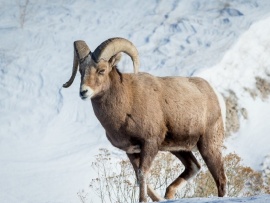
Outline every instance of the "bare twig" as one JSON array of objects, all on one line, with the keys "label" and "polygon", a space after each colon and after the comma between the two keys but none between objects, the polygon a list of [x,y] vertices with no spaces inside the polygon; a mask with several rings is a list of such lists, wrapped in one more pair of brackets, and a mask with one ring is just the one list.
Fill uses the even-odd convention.
[{"label": "bare twig", "polygon": [[29,0],[23,0],[25,1],[18,0],[17,3],[19,8],[20,16],[20,27],[23,28],[26,20],[28,5],[29,7]]}]

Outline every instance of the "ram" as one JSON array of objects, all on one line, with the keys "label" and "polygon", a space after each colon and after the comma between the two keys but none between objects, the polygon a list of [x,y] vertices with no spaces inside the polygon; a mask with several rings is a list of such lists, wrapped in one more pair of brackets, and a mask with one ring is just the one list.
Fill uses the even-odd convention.
[{"label": "ram", "polygon": [[[156,77],[150,74],[138,72],[140,62],[136,47],[128,40],[121,38],[111,38],[100,44],[92,53],[84,41],[74,41],[74,58],[72,75],[70,79],[63,87],[69,87],[75,78],[78,68],[81,74],[80,95],[82,99],[90,99],[96,116],[105,130],[108,139],[112,145],[125,151],[134,169],[139,185],[139,201],[145,202],[148,194],[153,201],[159,201],[163,199],[147,183],[151,164],[159,151],[168,151],[175,155],[185,166],[185,170],[166,189],[165,198],[173,199],[177,188],[182,186],[199,171],[200,165],[191,151],[197,148],[204,160],[216,183],[218,191],[218,196],[225,196],[226,177],[223,164],[222,149],[224,134],[224,116],[221,109],[221,103],[212,87],[204,79],[196,77]],[[133,61],[134,73],[130,74],[121,73],[117,68],[117,64],[121,58],[121,52],[128,54]]]}]

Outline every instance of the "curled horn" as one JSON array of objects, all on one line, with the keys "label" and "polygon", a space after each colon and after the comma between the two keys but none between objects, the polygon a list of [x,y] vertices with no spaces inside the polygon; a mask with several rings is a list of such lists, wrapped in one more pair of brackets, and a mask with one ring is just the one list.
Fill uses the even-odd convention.
[{"label": "curled horn", "polygon": [[129,41],[123,38],[112,38],[110,39],[109,39],[100,44],[95,50],[92,55],[92,59],[97,63],[102,59],[106,61],[109,61],[110,58],[120,52],[123,52],[129,55],[133,61],[134,73],[138,73],[140,64],[139,55],[137,50],[135,46]]},{"label": "curled horn", "polygon": [[67,88],[68,87],[72,84],[76,75],[78,68],[79,62],[82,63],[91,52],[89,48],[85,42],[80,40],[74,42],[74,55],[73,66],[71,78],[70,77],[69,81],[64,84],[63,83],[63,87]]}]

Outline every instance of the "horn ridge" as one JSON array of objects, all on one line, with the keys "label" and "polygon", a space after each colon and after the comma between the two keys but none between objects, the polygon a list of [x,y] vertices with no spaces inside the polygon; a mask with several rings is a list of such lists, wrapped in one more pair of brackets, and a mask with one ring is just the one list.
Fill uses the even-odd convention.
[{"label": "horn ridge", "polygon": [[85,42],[81,40],[79,40],[74,42],[74,56],[73,63],[72,74],[68,82],[67,82],[62,86],[65,88],[69,87],[73,82],[74,80],[78,69],[79,63],[82,63],[88,56],[91,52],[89,48]]},{"label": "horn ridge", "polygon": [[133,43],[126,39],[118,37],[114,38],[111,38],[101,43],[95,50],[92,54],[92,59],[97,63],[102,59],[106,61],[109,61],[110,58],[120,52],[123,52],[129,55],[131,58],[133,62],[134,70],[135,73],[137,73],[139,68],[140,63],[139,59],[139,55],[137,50]]},{"label": "horn ridge", "polygon": [[76,52],[78,58],[80,62],[84,60],[91,52],[85,41],[81,40],[78,40],[74,42],[74,49]]}]

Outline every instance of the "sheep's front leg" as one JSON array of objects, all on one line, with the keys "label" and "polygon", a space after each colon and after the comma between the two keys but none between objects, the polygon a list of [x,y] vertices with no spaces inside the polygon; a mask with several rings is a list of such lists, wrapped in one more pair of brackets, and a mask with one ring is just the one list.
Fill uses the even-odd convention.
[{"label": "sheep's front leg", "polygon": [[152,142],[152,144],[150,141],[146,142],[145,142],[143,146],[141,148],[140,159],[140,163],[139,168],[137,173],[138,175],[139,184],[140,192],[139,201],[142,202],[146,202],[147,200],[147,179],[150,169],[152,163],[154,159],[158,152],[158,148],[154,143],[156,142]]},{"label": "sheep's front leg", "polygon": [[[132,154],[128,154],[127,152],[127,155],[134,169],[137,180],[139,183],[138,172],[139,167],[140,163],[140,154],[136,153]],[[148,183],[147,185],[147,191],[148,197],[149,195],[151,199],[156,202],[164,200]]]}]

